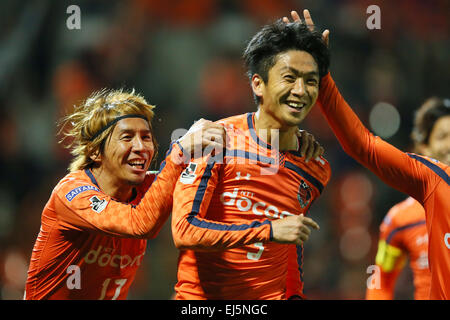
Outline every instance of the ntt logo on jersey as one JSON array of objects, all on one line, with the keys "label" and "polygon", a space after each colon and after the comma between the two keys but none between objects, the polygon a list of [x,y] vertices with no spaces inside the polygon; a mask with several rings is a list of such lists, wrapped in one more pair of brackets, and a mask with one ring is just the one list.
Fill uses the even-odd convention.
[{"label": "ntt logo on jersey", "polygon": [[99,189],[94,186],[90,185],[85,185],[87,186],[81,186],[74,189],[70,191],[65,195],[66,199],[70,202],[71,201],[79,194],[86,191],[92,190],[99,191]]},{"label": "ntt logo on jersey", "polygon": [[226,192],[222,193],[220,197],[221,201],[224,205],[236,206],[238,210],[245,212],[250,210],[256,215],[260,216],[264,215],[271,219],[278,218],[282,218],[293,215],[293,214],[287,211],[281,211],[275,206],[266,204],[265,202],[254,202],[246,196],[253,194],[251,192],[241,191],[242,196],[238,196],[239,190],[238,188],[234,188],[233,192]]},{"label": "ntt logo on jersey", "polygon": [[101,267],[107,266],[124,268],[128,266],[130,267],[135,266],[139,266],[145,253],[145,251],[141,254],[134,257],[133,258],[128,255],[111,255],[109,252],[113,250],[110,248],[104,248],[100,245],[96,250],[92,250],[88,252],[84,258],[84,261],[88,264],[97,263]]}]

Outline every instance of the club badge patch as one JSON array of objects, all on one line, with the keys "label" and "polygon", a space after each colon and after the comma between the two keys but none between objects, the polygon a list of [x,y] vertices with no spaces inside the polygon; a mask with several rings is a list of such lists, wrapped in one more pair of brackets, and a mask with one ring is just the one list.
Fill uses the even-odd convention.
[{"label": "club badge patch", "polygon": [[195,173],[196,172],[197,164],[192,162],[190,162],[186,169],[183,171],[180,177],[180,182],[182,182],[184,184],[192,184],[197,176]]},{"label": "club badge patch", "polygon": [[308,185],[307,183],[302,180],[301,180],[297,196],[297,198],[302,209],[308,206],[311,200],[311,189]]},{"label": "club badge patch", "polygon": [[88,200],[92,203],[90,205],[95,212],[99,213],[103,211],[106,207],[108,203],[109,202],[104,199],[100,200],[97,196],[93,196]]}]

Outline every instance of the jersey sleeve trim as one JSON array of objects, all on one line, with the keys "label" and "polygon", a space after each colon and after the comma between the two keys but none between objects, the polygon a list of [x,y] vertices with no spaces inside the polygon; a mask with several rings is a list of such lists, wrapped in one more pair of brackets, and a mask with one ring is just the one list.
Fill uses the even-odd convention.
[{"label": "jersey sleeve trim", "polygon": [[427,160],[417,155],[409,153],[407,153],[408,156],[420,162],[426,166],[439,176],[441,178],[450,186],[450,178],[444,170],[438,166]]},{"label": "jersey sleeve trim", "polygon": [[394,229],[390,232],[386,239],[386,242],[388,245],[397,232],[403,231],[403,230],[411,228],[425,224],[427,222],[424,220],[420,220],[420,221],[413,223],[408,224]]},{"label": "jersey sleeve trim", "polygon": [[295,172],[301,176],[309,181],[318,189],[319,193],[322,193],[324,187],[322,183],[314,177],[300,168],[298,167],[294,164],[288,161],[285,161],[285,167]]}]

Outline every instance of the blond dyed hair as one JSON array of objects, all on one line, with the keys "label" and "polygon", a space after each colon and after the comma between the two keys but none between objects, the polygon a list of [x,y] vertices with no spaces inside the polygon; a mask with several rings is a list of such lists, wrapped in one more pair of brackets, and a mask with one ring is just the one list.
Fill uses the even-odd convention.
[{"label": "blond dyed hair", "polygon": [[60,143],[64,142],[67,137],[71,140],[66,146],[74,157],[70,164],[68,170],[71,172],[91,168],[94,163],[92,156],[103,153],[106,140],[111,136],[116,124],[112,125],[99,134],[110,122],[121,116],[137,114],[145,117],[148,123],[150,129],[155,150],[154,159],[156,156],[157,145],[151,124],[154,114],[153,110],[155,106],[148,104],[146,100],[133,89],[131,92],[127,92],[122,89],[118,90],[105,89],[92,93],[85,101],[74,107],[73,112],[64,117],[60,122],[61,129],[60,133],[65,129],[64,136]]}]

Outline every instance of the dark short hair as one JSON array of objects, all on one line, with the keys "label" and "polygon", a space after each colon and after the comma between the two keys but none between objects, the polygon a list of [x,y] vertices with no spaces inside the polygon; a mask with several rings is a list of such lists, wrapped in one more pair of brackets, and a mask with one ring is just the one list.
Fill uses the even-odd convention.
[{"label": "dark short hair", "polygon": [[435,124],[441,117],[450,115],[450,100],[436,97],[432,97],[427,99],[417,111],[416,110],[414,121],[414,126],[411,135],[411,137],[415,145],[422,144],[429,144],[429,138]]},{"label": "dark short hair", "polygon": [[[266,25],[258,32],[254,36],[249,42],[243,54],[247,70],[247,75],[251,81],[254,74],[259,74],[262,78],[264,82],[268,82],[268,76],[269,70],[276,64],[276,56],[281,53],[290,50],[299,50],[307,52],[312,55],[318,66],[320,79],[327,74],[330,62],[330,53],[328,48],[322,39],[322,35],[316,31],[311,31],[305,24],[296,22],[290,23],[286,23],[279,19],[273,23]],[[259,102],[259,98],[255,97],[256,101]]]}]

